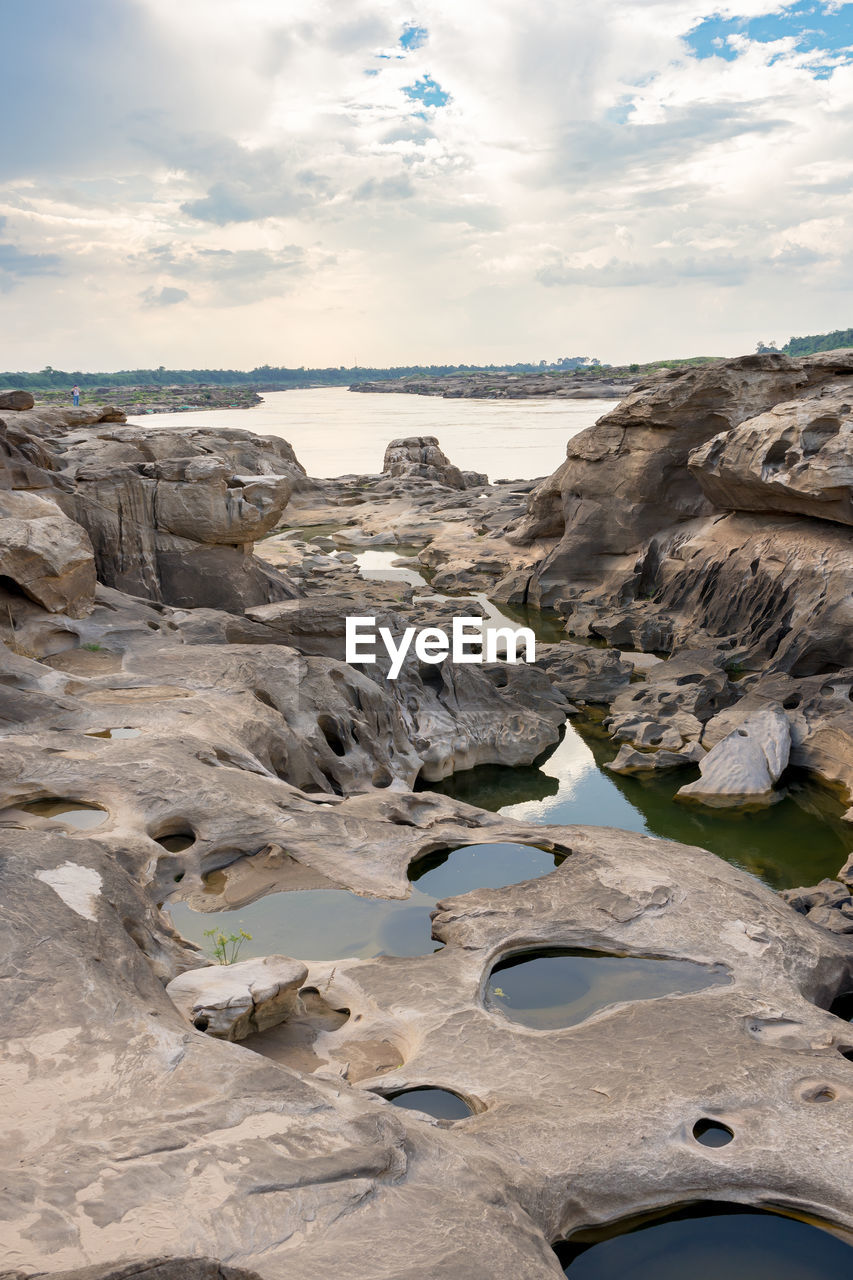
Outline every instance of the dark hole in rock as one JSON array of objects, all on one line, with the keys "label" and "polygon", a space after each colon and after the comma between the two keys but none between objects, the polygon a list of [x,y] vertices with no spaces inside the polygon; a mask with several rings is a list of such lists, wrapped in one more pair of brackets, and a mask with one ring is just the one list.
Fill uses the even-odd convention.
[{"label": "dark hole in rock", "polygon": [[196,838],[193,832],[185,831],[183,832],[177,832],[156,838],[156,842],[163,848],[169,852],[175,853],[183,851],[195,843]]},{"label": "dark hole in rock", "polygon": [[488,977],[486,987],[486,1006],[523,1025],[540,1030],[552,1030],[574,1026],[601,1009],[628,1001],[643,1001],[671,995],[684,995],[731,981],[723,967],[707,967],[690,961],[629,956],[570,948],[544,948],[515,954],[497,963]]},{"label": "dark hole in rock", "polygon": [[835,1101],[837,1098],[837,1094],[831,1086],[823,1086],[812,1090],[803,1096],[805,1101],[817,1103],[826,1103]]},{"label": "dark hole in rock", "polygon": [[422,683],[425,688],[431,688],[437,693],[443,692],[444,688],[444,683],[439,664],[432,665],[421,665],[419,672]]},{"label": "dark hole in rock", "polygon": [[253,690],[253,693],[255,698],[264,705],[273,709],[277,710],[273,701],[267,693],[261,690]]},{"label": "dark hole in rock", "polygon": [[193,1020],[193,1024],[196,1029],[203,1032],[207,1031],[209,1025],[209,1021],[205,1016],[200,1016]]},{"label": "dark hole in rock", "polygon": [[725,1202],[701,1202],[664,1216],[624,1221],[605,1228],[576,1233],[571,1239],[554,1247],[565,1274],[575,1280],[720,1280],[837,1280],[850,1273],[853,1253],[849,1244],[818,1225],[774,1213]]},{"label": "dark hole in rock", "polygon": [[784,700],[782,704],[784,709],[788,710],[797,708],[800,704],[801,700],[801,695],[798,693],[790,696]]},{"label": "dark hole in rock", "polygon": [[140,736],[141,730],[135,728],[125,727],[114,727],[103,730],[89,732],[84,736],[89,736],[108,739],[131,739]]},{"label": "dark hole in rock", "polygon": [[734,1131],[720,1122],[706,1118],[702,1118],[694,1124],[692,1134],[695,1140],[705,1147],[718,1148],[728,1145],[734,1138]]},{"label": "dark hole in rock", "polygon": [[180,883],[184,878],[185,872],[180,872],[173,877],[175,883]]},{"label": "dark hole in rock", "polygon": [[789,446],[789,442],[783,438],[775,441],[765,455],[764,462],[767,466],[779,465],[783,463]]},{"label": "dark hole in rock", "polygon": [[330,748],[336,756],[343,757],[346,753],[346,748],[341,737],[339,729],[334,720],[327,716],[320,715],[317,722],[321,732]]},{"label": "dark hole in rock", "polygon": [[388,787],[392,784],[393,778],[389,771],[385,769],[380,769],[375,771],[372,777],[372,785],[377,788],[383,789]]},{"label": "dark hole in rock", "polygon": [[446,1089],[428,1086],[400,1091],[386,1096],[395,1105],[406,1109],[423,1112],[437,1119],[454,1121],[465,1118],[473,1114],[473,1109],[458,1095]]},{"label": "dark hole in rock", "polygon": [[853,1062],[853,1048],[848,1049],[843,1049],[839,1051],[842,1057],[849,1061]]},{"label": "dark hole in rock", "polygon": [[328,770],[321,770],[323,776],[326,780],[332,793],[338,796],[343,796],[343,790],[340,784],[334,776]]},{"label": "dark hole in rock", "polygon": [[99,806],[60,798],[50,798],[20,806],[22,810],[37,816],[47,818],[77,830],[92,830],[102,825],[108,817],[108,812]]},{"label": "dark hole in rock", "polygon": [[853,989],[839,994],[830,1006],[829,1011],[837,1017],[849,1022],[853,1021]]}]

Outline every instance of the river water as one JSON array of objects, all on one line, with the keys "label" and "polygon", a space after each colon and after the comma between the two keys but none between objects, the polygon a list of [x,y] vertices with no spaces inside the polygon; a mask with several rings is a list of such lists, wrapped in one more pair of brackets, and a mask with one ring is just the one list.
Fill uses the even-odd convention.
[{"label": "river water", "polygon": [[486,472],[490,479],[530,479],[550,474],[564,460],[567,441],[619,404],[613,400],[566,401],[546,398],[502,401],[445,399],[400,393],[353,393],[342,387],[267,393],[261,405],[247,410],[188,411],[181,414],[130,416],[128,422],[166,428],[178,426],[234,427],[287,439],[309,475],[326,478],[349,474],[373,474],[381,472],[385,448],[395,437],[435,435],[453,463],[464,470]]}]

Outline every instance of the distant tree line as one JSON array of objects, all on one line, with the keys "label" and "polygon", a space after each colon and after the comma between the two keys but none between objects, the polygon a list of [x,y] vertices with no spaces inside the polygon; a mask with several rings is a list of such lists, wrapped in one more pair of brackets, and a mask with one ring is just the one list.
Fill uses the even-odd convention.
[{"label": "distant tree line", "polygon": [[853,347],[853,327],[845,330],[837,330],[829,333],[802,337],[791,337],[783,347],[778,348],[775,342],[766,343],[759,342],[756,349],[759,353],[782,353],[792,356],[803,356],[846,347]]},{"label": "distant tree line", "polygon": [[344,367],[312,368],[262,365],[248,371],[229,369],[168,369],[161,365],[157,368],[88,373],[78,370],[61,370],[48,366],[37,372],[0,372],[0,388],[39,389],[62,389],[77,383],[82,389],[123,386],[190,386],[200,384],[215,386],[238,386],[290,388],[325,386],[346,386],[365,381],[391,380],[407,376],[494,372],[531,373],[553,370],[581,370],[601,367],[598,360],[588,357],[564,357],[555,362],[518,363],[514,364],[402,366],[387,368]]}]

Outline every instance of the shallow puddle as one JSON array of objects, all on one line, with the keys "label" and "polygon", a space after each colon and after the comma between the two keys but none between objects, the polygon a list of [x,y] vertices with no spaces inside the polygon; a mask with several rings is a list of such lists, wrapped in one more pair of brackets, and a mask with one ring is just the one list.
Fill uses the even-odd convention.
[{"label": "shallow puddle", "polygon": [[704,1280],[839,1280],[853,1273],[853,1251],[848,1244],[825,1230],[802,1221],[727,1204],[700,1204],[662,1220],[658,1219],[594,1244],[572,1243],[557,1246],[556,1253],[570,1280]]},{"label": "shallow puddle", "polygon": [[388,1096],[388,1100],[398,1107],[421,1112],[438,1119],[454,1121],[465,1118],[473,1114],[472,1109],[457,1095],[447,1090],[433,1087],[425,1087],[402,1091]]},{"label": "shallow puddle", "polygon": [[624,1002],[648,1000],[669,995],[686,994],[729,982],[729,976],[723,969],[706,967],[689,961],[613,955],[589,951],[552,948],[518,954],[496,965],[487,980],[486,1005],[514,1021],[538,1030],[552,1030],[574,1026],[601,1009]]},{"label": "shallow puddle", "polygon": [[564,856],[526,845],[503,843],[463,847],[418,860],[409,871],[414,885],[408,900],[364,898],[343,889],[316,889],[271,893],[241,908],[215,911],[217,897],[223,892],[229,871],[212,873],[209,879],[211,911],[195,911],[184,901],[174,899],[166,905],[177,931],[210,953],[210,940],[204,934],[214,928],[226,934],[244,931],[252,935],[240,949],[240,959],[278,953],[306,960],[334,960],[349,957],[370,958],[378,955],[417,956],[431,953],[441,946],[431,938],[431,915],[439,899],[481,887],[500,887],[545,875],[561,862]]},{"label": "shallow puddle", "polygon": [[20,806],[22,810],[33,815],[46,818],[78,830],[91,830],[101,826],[109,816],[107,811],[97,806],[57,798],[40,801]]}]

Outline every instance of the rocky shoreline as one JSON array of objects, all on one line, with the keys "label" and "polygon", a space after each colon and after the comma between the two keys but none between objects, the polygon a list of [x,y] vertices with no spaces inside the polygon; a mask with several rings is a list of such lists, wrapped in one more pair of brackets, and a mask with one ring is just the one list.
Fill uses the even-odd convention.
[{"label": "rocky shoreline", "polygon": [[[128,415],[178,413],[190,410],[245,409],[254,407],[262,402],[262,397],[255,388],[243,386],[217,386],[199,383],[176,386],[145,385],[125,386],[114,385],[84,390],[80,402],[84,408],[100,405],[107,399],[116,408]],[[39,408],[60,408],[67,405],[69,398],[68,391],[49,393],[40,391],[36,397]]]},{"label": "rocky shoreline", "polygon": [[[624,772],[682,770],[684,804],[749,808],[774,803],[793,764],[845,796],[853,841],[853,463],[853,351],[797,359],[763,354],[652,379],[568,445],[566,462],[546,480],[495,482],[455,467],[432,436],[390,442],[382,474],[312,480],[285,441],[236,429],[127,426],[120,408],[40,408],[22,393],[0,396],[0,722],[0,904],[7,999],[3,1096],[8,1110],[0,1259],[3,1274],[105,1280],[150,1272],[160,1280],[254,1276],[272,1280],[537,1280],[564,1274],[551,1246],[576,1234],[704,1199],[767,1207],[822,1223],[853,1242],[848,1140],[853,1103],[853,1031],[843,1002],[853,990],[853,858],[835,880],[778,894],[706,850],[608,828],[540,825],[510,819],[427,789],[476,764],[530,765],[558,741],[566,716],[597,707]],[[564,861],[542,878],[438,901],[431,954],[316,961],[283,953],[218,967],[177,933],[162,905],[175,893],[200,899],[224,875],[233,902],[313,887],[404,901],[417,860],[440,851],[503,841],[555,851]],[[531,1031],[488,1005],[484,991],[496,963],[555,948],[687,962],[716,981],[689,993],[615,1001],[571,1027]],[[536,665],[426,666],[410,653],[401,672],[344,662],[345,617],[370,612],[392,631],[440,624],[475,592],[517,608],[553,609],[566,638],[539,647]],[[365,578],[355,553],[389,545],[410,549],[429,580],[421,586]],[[449,1089],[472,1114],[451,1122],[392,1105],[397,1091]],[[708,1122],[734,1137],[717,1150],[696,1138]]]},{"label": "rocky shoreline", "polygon": [[563,399],[621,399],[633,390],[636,380],[583,373],[544,372],[540,374],[493,372],[486,371],[465,374],[405,377],[388,381],[367,381],[351,385],[349,391],[369,393],[404,393],[448,398],[515,399],[553,397]]}]

